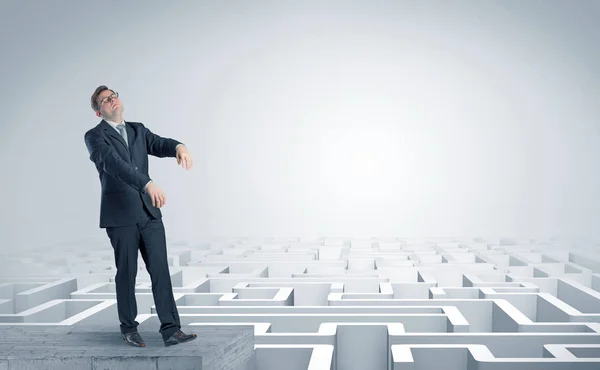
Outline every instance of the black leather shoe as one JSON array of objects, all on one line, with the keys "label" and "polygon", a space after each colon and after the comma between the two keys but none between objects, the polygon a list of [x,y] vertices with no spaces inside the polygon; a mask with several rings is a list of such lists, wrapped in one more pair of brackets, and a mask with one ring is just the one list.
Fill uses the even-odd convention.
[{"label": "black leather shoe", "polygon": [[131,332],[122,334],[123,341],[132,346],[139,347],[144,347],[146,346],[143,340],[139,334],[138,332]]},{"label": "black leather shoe", "polygon": [[177,330],[171,337],[164,341],[165,345],[165,346],[169,346],[187,342],[193,340],[197,338],[197,334],[189,334],[189,335],[184,333],[180,330]]}]

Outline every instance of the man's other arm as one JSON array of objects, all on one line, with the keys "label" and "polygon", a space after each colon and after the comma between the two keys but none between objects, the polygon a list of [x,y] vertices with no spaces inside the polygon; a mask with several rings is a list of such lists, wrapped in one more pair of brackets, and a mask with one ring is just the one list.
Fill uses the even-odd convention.
[{"label": "man's other arm", "polygon": [[148,154],[158,157],[175,157],[177,152],[177,147],[184,144],[176,140],[169,138],[164,138],[156,134],[152,133],[149,129],[142,125],[145,132],[146,143],[147,149]]},{"label": "man's other arm", "polygon": [[133,165],[123,160],[115,151],[112,147],[108,145],[100,135],[93,131],[88,131],[84,137],[86,146],[90,155],[90,160],[95,163],[98,168],[100,168],[110,175],[131,186],[138,191],[143,191],[151,180],[148,176],[142,173]]}]

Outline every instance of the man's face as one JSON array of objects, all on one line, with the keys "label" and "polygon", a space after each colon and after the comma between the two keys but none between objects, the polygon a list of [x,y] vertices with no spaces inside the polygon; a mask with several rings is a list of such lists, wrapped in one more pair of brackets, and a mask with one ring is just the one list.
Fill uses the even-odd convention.
[{"label": "man's face", "polygon": [[97,99],[99,106],[99,110],[100,111],[96,112],[97,116],[110,117],[115,117],[123,111],[123,106],[121,102],[116,93],[111,90],[105,90],[98,95]]}]

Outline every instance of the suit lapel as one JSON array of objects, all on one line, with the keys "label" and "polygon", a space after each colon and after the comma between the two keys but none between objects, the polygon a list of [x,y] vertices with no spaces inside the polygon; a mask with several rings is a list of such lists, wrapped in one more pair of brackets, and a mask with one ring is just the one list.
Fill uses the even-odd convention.
[{"label": "suit lapel", "polygon": [[126,124],[126,128],[128,143],[128,148],[130,148],[133,141],[135,132],[131,126],[132,125]]},{"label": "suit lapel", "polygon": [[[112,136],[121,142],[125,148],[129,151],[129,147],[125,142],[124,138],[120,135],[118,131],[113,128],[109,123],[104,120],[102,120],[100,124],[100,125],[108,135]],[[132,140],[132,136],[134,135],[133,130],[128,126],[130,125],[126,125],[126,129],[128,138],[129,145],[130,145]]]}]

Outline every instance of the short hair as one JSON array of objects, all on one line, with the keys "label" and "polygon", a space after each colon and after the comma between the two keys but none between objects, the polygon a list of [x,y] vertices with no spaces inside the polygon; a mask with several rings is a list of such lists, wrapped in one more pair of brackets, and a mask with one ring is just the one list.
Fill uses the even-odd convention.
[{"label": "short hair", "polygon": [[100,106],[98,102],[97,103],[97,98],[102,91],[108,90],[112,91],[114,94],[114,91],[106,86],[102,85],[97,87],[91,97],[91,106],[94,111],[98,111],[100,110]]}]

